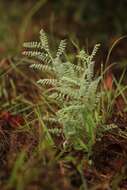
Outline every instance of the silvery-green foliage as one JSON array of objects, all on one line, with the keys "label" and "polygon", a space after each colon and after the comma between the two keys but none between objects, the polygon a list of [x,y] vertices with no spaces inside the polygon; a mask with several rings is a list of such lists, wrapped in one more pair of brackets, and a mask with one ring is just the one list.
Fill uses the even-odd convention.
[{"label": "silvery-green foliage", "polygon": [[[24,43],[24,47],[29,48],[23,54],[33,58],[37,59],[41,62],[37,64],[33,64],[29,67],[44,71],[52,71],[54,78],[41,79],[37,81],[39,84],[51,87],[53,89],[50,93],[49,97],[55,99],[60,103],[60,108],[54,117],[62,126],[62,131],[65,137],[66,144],[71,144],[74,148],[81,149],[89,150],[93,144],[95,140],[95,132],[97,123],[96,123],[94,115],[96,111],[97,104],[99,99],[99,93],[97,92],[98,84],[100,80],[100,77],[94,78],[94,63],[93,59],[99,47],[99,44],[95,45],[94,49],[90,55],[84,50],[81,50],[77,56],[76,54],[77,62],[80,64],[74,64],[68,61],[63,61],[62,56],[63,58],[66,45],[66,40],[61,40],[60,44],[56,53],[56,56],[52,56],[49,48],[48,39],[44,31],[41,29],[40,36],[40,42],[32,42]],[[56,132],[58,130],[53,130]]]}]

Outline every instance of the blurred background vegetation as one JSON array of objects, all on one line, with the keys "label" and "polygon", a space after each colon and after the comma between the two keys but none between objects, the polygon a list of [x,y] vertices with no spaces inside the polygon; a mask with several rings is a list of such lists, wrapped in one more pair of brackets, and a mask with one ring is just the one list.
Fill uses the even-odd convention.
[{"label": "blurred background vegetation", "polygon": [[[74,59],[74,54],[75,48],[72,44],[81,49],[84,47],[90,52],[96,43],[100,43],[101,47],[96,57],[95,74],[99,74],[102,61],[106,66],[113,65],[110,73],[107,69],[107,75],[104,79],[104,84],[108,89],[104,98],[104,106],[103,114],[105,118],[110,115],[112,108],[114,114],[119,111],[120,119],[115,117],[109,122],[118,123],[123,131],[127,122],[126,114],[124,120],[120,115],[123,110],[125,105],[127,105],[127,100],[123,93],[127,86],[122,86],[124,81],[127,85],[127,9],[127,0],[0,0],[0,118],[0,161],[1,165],[0,174],[0,189],[5,190],[6,182],[10,176],[9,183],[13,186],[18,185],[16,189],[21,190],[23,185],[30,184],[30,190],[37,186],[44,189],[61,189],[64,185],[63,189],[70,189],[66,178],[71,179],[75,187],[77,182],[80,184],[80,174],[84,184],[83,173],[79,171],[81,167],[79,163],[83,161],[82,155],[76,153],[66,154],[61,146],[62,141],[61,137],[55,138],[55,144],[59,144],[57,150],[51,150],[52,139],[46,137],[48,127],[43,124],[42,114],[48,116],[58,110],[58,106],[54,102],[50,102],[46,96],[42,94],[45,88],[39,88],[36,82],[41,78],[47,78],[47,73],[36,72],[28,67],[32,60],[22,57],[23,46],[23,41],[33,41],[38,39],[41,27],[49,36],[49,41],[54,48],[51,47],[52,50],[56,49],[57,41],[66,38],[68,43],[67,48],[67,55],[69,59]],[[125,151],[122,147],[126,147],[123,140],[122,144],[118,139],[111,141],[110,136],[97,144],[97,152],[94,147],[95,156],[92,158],[101,170],[110,167],[111,171],[114,167],[120,171],[120,175],[124,175],[125,172],[120,170],[121,164],[125,161],[120,159],[121,150],[126,156]],[[90,180],[93,184],[93,179],[100,181],[101,178],[90,169],[88,168],[88,164],[85,160],[83,167],[84,173]],[[117,174],[115,179],[109,172],[107,178],[105,173],[100,175],[109,181],[109,176],[114,179],[114,184],[116,184],[116,178],[120,178],[119,183],[122,178]],[[25,124],[21,130],[17,127],[22,123],[22,119]],[[116,146],[118,149],[119,154],[116,154]],[[114,163],[114,157],[119,159]],[[64,159],[65,161],[65,174],[64,171]],[[24,150],[28,151],[25,156]],[[123,98],[117,99],[119,95]],[[117,87],[114,89],[113,83]],[[116,99],[119,102],[116,104]],[[115,43],[115,47],[112,45]],[[112,106],[116,105],[116,108]]]},{"label": "blurred background vegetation", "polygon": [[[0,58],[7,54],[15,55],[21,51],[19,51],[21,47],[24,40],[29,40],[33,39],[38,36],[38,31],[42,28],[48,32],[54,37],[61,38],[66,37],[72,39],[78,39],[81,44],[92,46],[97,42],[100,42],[104,48],[108,49],[115,40],[122,36],[126,34],[127,28],[127,20],[126,22],[127,14],[126,8],[127,6],[127,1],[125,0],[120,1],[112,0],[77,0],[15,0],[1,0],[0,3]],[[119,50],[119,55],[121,56],[126,55],[125,51],[127,47],[123,42]],[[122,52],[120,51],[122,47]]]}]

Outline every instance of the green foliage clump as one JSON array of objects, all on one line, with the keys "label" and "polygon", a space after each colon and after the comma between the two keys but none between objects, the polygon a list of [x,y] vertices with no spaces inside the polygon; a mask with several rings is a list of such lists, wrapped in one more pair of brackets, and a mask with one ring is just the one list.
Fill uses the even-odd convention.
[{"label": "green foliage clump", "polygon": [[99,47],[99,44],[95,45],[95,46],[91,54],[87,54],[85,50],[81,50],[75,58],[77,61],[77,65],[65,59],[64,53],[66,45],[66,40],[61,40],[57,51],[55,56],[52,56],[51,52],[49,48],[48,39],[44,31],[42,29],[40,32],[40,42],[28,42],[24,43],[24,47],[29,49],[23,52],[24,55],[37,59],[41,62],[32,64],[29,66],[35,69],[41,70],[46,72],[47,71],[52,73],[50,78],[46,78],[38,80],[38,84],[40,84],[44,86],[48,86],[49,90],[48,91],[48,97],[55,99],[58,103],[60,107],[56,114],[53,118],[48,120],[52,120],[61,124],[62,133],[64,134],[65,140],[64,145],[72,145],[73,148],[77,149],[81,149],[89,152],[93,144],[94,144],[96,135],[95,136],[96,127],[98,122],[96,118],[97,114],[97,106],[99,99],[99,93],[97,90],[100,79],[100,77],[94,78],[94,63],[93,59]]}]

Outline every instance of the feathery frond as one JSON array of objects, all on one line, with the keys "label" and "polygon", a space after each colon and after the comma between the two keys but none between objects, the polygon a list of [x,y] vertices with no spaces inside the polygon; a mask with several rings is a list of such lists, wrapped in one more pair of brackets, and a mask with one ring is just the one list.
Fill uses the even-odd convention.
[{"label": "feathery frond", "polygon": [[50,72],[53,71],[52,67],[47,65],[40,64],[38,63],[39,64],[34,63],[36,64],[32,64],[31,63],[30,68],[36,69],[42,71],[46,71]]},{"label": "feathery frond", "polygon": [[49,85],[54,86],[55,86],[57,82],[57,80],[55,79],[41,79],[36,82],[39,84],[44,85],[48,86],[46,85],[51,86]]},{"label": "feathery frond", "polygon": [[62,54],[64,53],[66,46],[66,41],[65,40],[61,40],[60,43],[60,44],[57,51],[56,55],[56,59],[59,59]]},{"label": "feathery frond", "polygon": [[98,50],[100,46],[100,44],[96,44],[94,47],[92,52],[90,56],[90,61],[92,61]]},{"label": "feathery frond", "polygon": [[45,50],[49,52],[48,38],[47,37],[43,29],[41,29],[40,34],[40,41],[42,46]]},{"label": "feathery frond", "polygon": [[39,42],[24,42],[23,47],[26,48],[40,49],[41,47],[41,43]]},{"label": "feathery frond", "polygon": [[24,50],[23,55],[33,58],[38,59],[38,60],[48,64],[50,64],[52,61],[49,55],[46,53],[38,51],[25,51]]}]

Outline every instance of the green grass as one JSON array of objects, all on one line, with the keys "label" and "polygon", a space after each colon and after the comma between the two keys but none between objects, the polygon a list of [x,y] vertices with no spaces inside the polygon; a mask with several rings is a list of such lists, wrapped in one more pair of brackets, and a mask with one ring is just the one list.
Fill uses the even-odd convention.
[{"label": "green grass", "polygon": [[[56,54],[49,49],[48,40],[43,30],[40,34],[40,42],[34,43],[29,43],[25,44],[31,50],[25,53],[36,59],[19,58],[17,62],[11,59],[9,60],[10,64],[9,68],[4,72],[1,70],[0,82],[1,86],[0,90],[1,106],[1,111],[9,112],[13,115],[21,115],[24,120],[24,125],[20,125],[11,131],[12,139],[13,135],[18,136],[19,143],[23,144],[25,145],[17,148],[18,141],[14,144],[17,151],[13,154],[15,158],[9,168],[9,175],[6,187],[18,190],[23,190],[35,180],[40,181],[44,177],[46,181],[44,180],[41,185],[47,188],[59,189],[56,184],[60,171],[62,185],[69,184],[69,181],[75,172],[80,179],[81,180],[80,189],[88,189],[87,180],[84,175],[84,163],[87,163],[88,167],[93,167],[93,161],[91,156],[94,154],[93,149],[97,141],[98,143],[108,131],[109,135],[115,129],[117,129],[117,136],[125,140],[127,139],[127,132],[121,130],[115,123],[107,124],[108,118],[111,118],[114,111],[114,107],[117,103],[117,98],[120,97],[124,100],[125,109],[116,114],[121,115],[127,111],[127,103],[126,94],[127,86],[122,84],[125,77],[126,70],[125,69],[117,81],[113,75],[113,89],[105,89],[103,85],[105,74],[114,64],[102,69],[100,76],[96,76],[93,69],[94,65],[93,60],[98,48],[96,45],[92,53],[87,53],[84,49],[82,50],[73,42],[76,47],[78,54],[71,54],[65,53],[65,41],[61,41]],[[37,94],[32,96],[33,99],[29,99],[29,97],[25,96],[25,88],[19,93],[18,84],[15,78],[18,74],[20,86],[23,82],[25,87],[29,87],[28,95],[33,94],[34,88],[39,91],[39,95]],[[27,134],[28,136],[23,137],[26,139],[29,137],[34,141],[22,142],[22,136]],[[54,183],[48,185],[48,178],[53,179],[54,175],[55,177]],[[7,81],[11,85],[8,90]],[[118,186],[117,182],[113,182],[114,186]],[[69,174],[65,171],[69,168]],[[11,99],[8,98],[11,92]],[[55,174],[58,169],[58,176]],[[33,67],[36,71],[32,72]],[[73,164],[73,170],[70,169]],[[34,144],[31,150],[32,143]],[[69,177],[65,175],[70,175]]]}]

